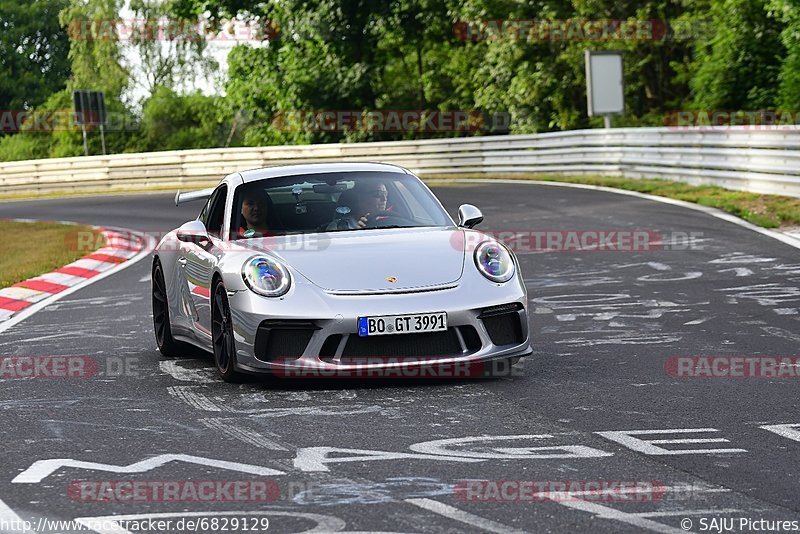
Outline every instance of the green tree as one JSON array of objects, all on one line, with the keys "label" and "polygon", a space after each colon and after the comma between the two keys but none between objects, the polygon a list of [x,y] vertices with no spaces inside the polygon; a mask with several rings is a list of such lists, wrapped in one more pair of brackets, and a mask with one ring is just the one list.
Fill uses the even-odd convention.
[{"label": "green tree", "polygon": [[800,110],[800,38],[800,4],[795,0],[773,0],[769,5],[773,17],[782,24],[781,41],[786,49],[786,53],[780,68],[777,106],[784,110]]},{"label": "green tree", "polygon": [[33,0],[23,3],[13,0],[0,0],[0,110],[24,109],[39,105],[52,93],[63,88],[70,73],[70,67],[67,56],[69,48],[67,32],[58,22],[58,12],[66,6],[67,0]]},{"label": "green tree", "polygon": [[698,109],[758,110],[774,108],[778,102],[778,81],[781,70],[781,59],[787,51],[781,41],[781,23],[768,13],[765,0],[713,0],[710,12],[712,21],[711,32],[697,41],[695,59],[697,67],[690,83],[693,94],[692,103]]},{"label": "green tree", "polygon": [[225,146],[238,143],[238,136],[231,141],[231,116],[222,102],[222,97],[214,96],[207,96],[197,92],[182,96],[167,87],[158,87],[143,105],[142,117],[136,137],[132,142],[132,146],[138,151],[174,150]]}]

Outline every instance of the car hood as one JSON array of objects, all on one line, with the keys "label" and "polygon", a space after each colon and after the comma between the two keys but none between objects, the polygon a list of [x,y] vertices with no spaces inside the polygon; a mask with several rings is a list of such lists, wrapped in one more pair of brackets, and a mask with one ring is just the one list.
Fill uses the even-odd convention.
[{"label": "car hood", "polygon": [[464,245],[463,230],[455,228],[405,228],[395,229],[354,231],[250,240],[248,248],[265,252],[281,260],[316,285],[328,291],[349,293],[406,291],[454,284],[461,278],[464,264]]}]

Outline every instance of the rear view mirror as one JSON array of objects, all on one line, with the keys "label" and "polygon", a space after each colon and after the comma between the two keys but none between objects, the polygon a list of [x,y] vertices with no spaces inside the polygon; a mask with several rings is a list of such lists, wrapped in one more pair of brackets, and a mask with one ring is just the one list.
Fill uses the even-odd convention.
[{"label": "rear view mirror", "polygon": [[469,204],[464,204],[459,207],[458,214],[459,221],[458,223],[459,227],[472,228],[483,221],[483,216],[481,211],[476,206]]},{"label": "rear view mirror", "polygon": [[183,242],[199,243],[211,241],[205,226],[200,220],[195,220],[184,223],[177,231],[177,239]]}]

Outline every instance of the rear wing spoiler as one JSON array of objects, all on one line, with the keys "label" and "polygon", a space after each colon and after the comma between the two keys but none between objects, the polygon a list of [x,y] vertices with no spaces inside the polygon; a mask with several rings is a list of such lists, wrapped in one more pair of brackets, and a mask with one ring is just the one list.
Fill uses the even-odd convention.
[{"label": "rear wing spoiler", "polygon": [[175,205],[177,206],[181,204],[193,201],[202,200],[207,200],[211,195],[216,188],[209,188],[207,189],[199,190],[197,191],[183,192],[178,191],[175,196]]}]

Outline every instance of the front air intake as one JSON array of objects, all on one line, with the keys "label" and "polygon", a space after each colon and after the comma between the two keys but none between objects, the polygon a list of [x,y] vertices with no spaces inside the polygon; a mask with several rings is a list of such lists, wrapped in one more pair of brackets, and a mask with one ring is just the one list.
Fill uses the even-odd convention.
[{"label": "front air intake", "polygon": [[524,341],[522,330],[521,317],[518,312],[523,309],[523,305],[518,302],[508,304],[490,307],[483,309],[477,318],[482,320],[491,340],[497,346],[519,344]]},{"label": "front air intake", "polygon": [[299,358],[305,350],[315,330],[319,330],[321,328],[311,321],[305,320],[265,320],[259,326],[256,336],[254,350],[256,358],[262,361],[268,362]]}]

